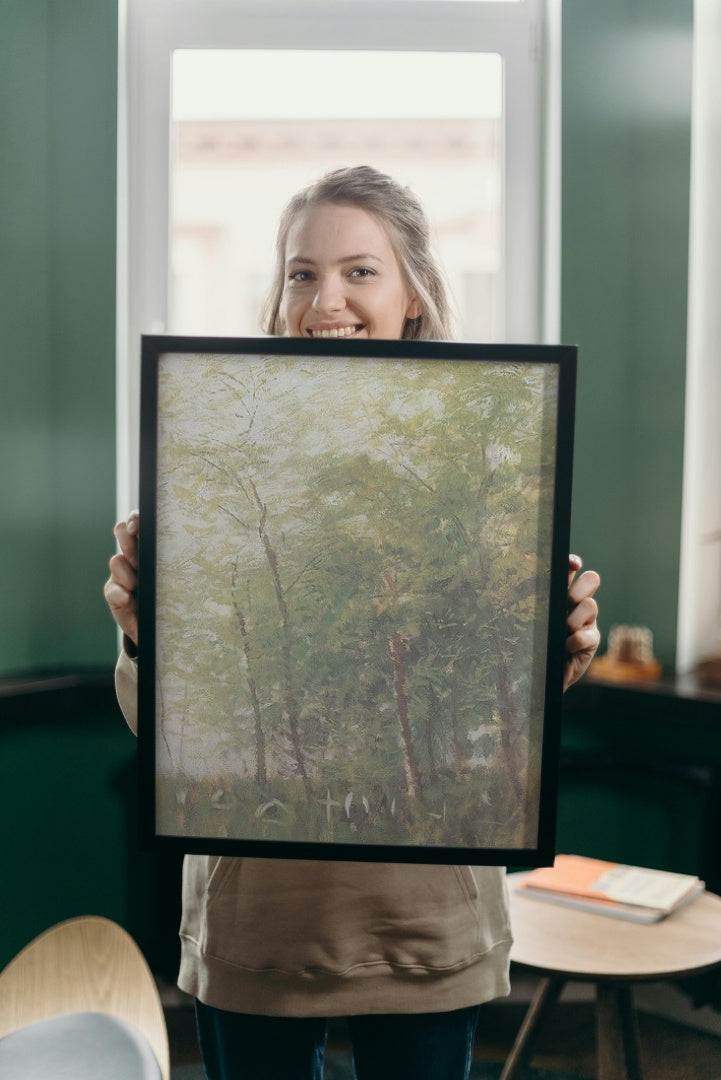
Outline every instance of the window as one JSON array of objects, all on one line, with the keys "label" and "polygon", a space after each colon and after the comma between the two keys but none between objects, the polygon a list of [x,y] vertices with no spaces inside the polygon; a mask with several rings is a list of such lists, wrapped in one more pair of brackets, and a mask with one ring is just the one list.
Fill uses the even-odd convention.
[{"label": "window", "polygon": [[[174,53],[172,72],[173,138],[171,142],[169,328],[172,332],[256,335],[264,295],[271,278],[276,222],[289,196],[331,168],[369,162],[411,187],[420,196],[433,227],[435,248],[448,278],[458,317],[457,337],[497,341],[502,335],[502,122],[503,74],[501,58],[496,54],[293,50],[185,50]],[[257,86],[268,87],[258,100]]]},{"label": "window", "polygon": [[428,210],[438,256],[446,271],[458,317],[458,337],[477,340],[554,341],[557,330],[555,271],[548,273],[558,249],[553,228],[544,230],[544,180],[554,159],[547,155],[549,85],[544,58],[551,52],[554,0],[374,0],[307,0],[301,5],[280,0],[126,0],[120,6],[118,349],[118,504],[123,513],[136,502],[139,343],[142,332],[258,334],[258,314],[268,286],[274,232],[280,208],[297,189],[329,169],[364,160],[411,184]]}]

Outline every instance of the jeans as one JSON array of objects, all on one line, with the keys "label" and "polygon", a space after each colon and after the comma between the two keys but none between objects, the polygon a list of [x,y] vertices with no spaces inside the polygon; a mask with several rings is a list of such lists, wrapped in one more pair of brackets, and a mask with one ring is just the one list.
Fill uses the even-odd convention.
[{"label": "jeans", "polygon": [[[294,1018],[259,1016],[224,1011],[196,1002],[196,1014],[201,1055],[208,1080],[321,1080],[327,1032],[326,1018]],[[479,1006],[443,1013],[352,1016],[348,1018],[353,1052],[355,1080],[467,1080],[471,1066],[474,1035]]]}]

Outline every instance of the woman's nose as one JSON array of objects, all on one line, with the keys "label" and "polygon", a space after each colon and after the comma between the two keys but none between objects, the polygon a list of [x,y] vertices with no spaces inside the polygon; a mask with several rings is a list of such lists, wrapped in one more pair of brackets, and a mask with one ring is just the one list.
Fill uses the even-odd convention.
[{"label": "woman's nose", "polygon": [[341,281],[337,275],[327,275],[319,278],[313,304],[314,309],[320,313],[328,313],[340,311],[345,305],[345,298]]}]

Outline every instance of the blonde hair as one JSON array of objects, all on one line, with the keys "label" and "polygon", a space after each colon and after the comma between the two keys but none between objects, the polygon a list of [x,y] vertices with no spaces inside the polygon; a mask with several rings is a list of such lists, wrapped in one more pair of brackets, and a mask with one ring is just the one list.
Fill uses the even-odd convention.
[{"label": "blonde hair", "polygon": [[386,229],[406,282],[420,302],[421,313],[417,318],[406,319],[401,336],[405,339],[447,340],[452,337],[450,309],[442,274],[431,252],[428,223],[422,206],[411,190],[370,166],[355,166],[332,171],[294,196],[286,206],[280,218],[276,242],[276,258],[273,284],[264,308],[262,328],[268,334],[283,335],[286,330],[281,311],[285,280],[285,264],[288,233],[296,218],[308,208],[328,203],[358,207],[373,215]]}]

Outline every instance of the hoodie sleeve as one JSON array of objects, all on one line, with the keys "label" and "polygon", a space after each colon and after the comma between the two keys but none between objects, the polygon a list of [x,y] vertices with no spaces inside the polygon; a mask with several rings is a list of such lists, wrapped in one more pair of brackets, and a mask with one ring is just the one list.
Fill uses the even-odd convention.
[{"label": "hoodie sleeve", "polygon": [[137,659],[131,656],[124,648],[118,659],[115,672],[115,684],[118,701],[126,721],[133,732],[137,735],[137,698],[138,670]]}]

